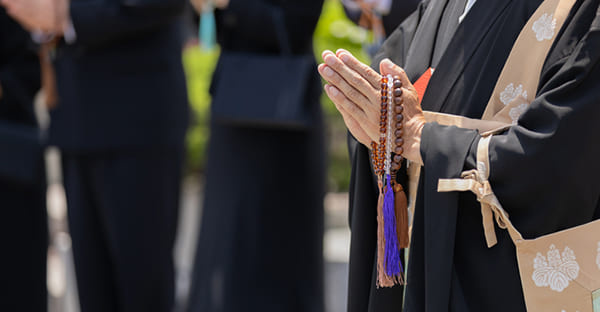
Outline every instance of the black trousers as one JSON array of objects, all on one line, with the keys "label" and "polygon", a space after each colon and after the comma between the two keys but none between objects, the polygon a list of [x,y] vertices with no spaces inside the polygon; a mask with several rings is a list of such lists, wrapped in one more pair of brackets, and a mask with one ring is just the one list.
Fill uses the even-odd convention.
[{"label": "black trousers", "polygon": [[123,152],[83,154],[63,153],[63,168],[68,207],[69,224],[72,240],[80,303],[82,312],[170,312],[174,302],[174,274],[173,251],[178,212],[183,151],[179,149],[166,150],[139,150]]},{"label": "black trousers", "polygon": [[0,311],[12,311],[43,312],[47,311],[46,270],[46,259],[48,244],[48,231],[45,201],[45,185],[44,180],[42,176],[37,184],[24,184],[0,178],[0,245],[2,249],[0,256]]}]

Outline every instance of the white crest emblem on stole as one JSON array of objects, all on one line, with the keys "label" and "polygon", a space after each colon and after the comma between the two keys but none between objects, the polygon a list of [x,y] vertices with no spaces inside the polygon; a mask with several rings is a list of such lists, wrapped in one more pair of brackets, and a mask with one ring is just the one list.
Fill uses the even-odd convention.
[{"label": "white crest emblem on stole", "polygon": [[577,278],[580,269],[573,251],[569,247],[565,247],[561,257],[561,255],[558,249],[553,245],[551,245],[546,258],[539,251],[534,261],[534,271],[532,275],[533,280],[538,287],[550,287],[553,291],[561,292],[569,286],[569,282]]},{"label": "white crest emblem on stole", "polygon": [[536,39],[540,42],[544,40],[550,40],[554,36],[556,25],[556,19],[553,18],[553,14],[548,15],[546,12],[540,18],[533,23],[532,28],[536,35]]},{"label": "white crest emblem on stole", "polygon": [[509,115],[512,120],[512,124],[517,124],[518,119],[523,112],[527,109],[528,105],[527,103],[523,103],[511,109],[510,108]]},{"label": "white crest emblem on stole", "polygon": [[511,82],[500,94],[500,98],[501,102],[505,105],[508,105],[515,99],[519,96],[521,96],[525,99],[527,99],[527,91],[523,90],[523,86],[524,85],[520,84],[515,88],[515,86]]}]

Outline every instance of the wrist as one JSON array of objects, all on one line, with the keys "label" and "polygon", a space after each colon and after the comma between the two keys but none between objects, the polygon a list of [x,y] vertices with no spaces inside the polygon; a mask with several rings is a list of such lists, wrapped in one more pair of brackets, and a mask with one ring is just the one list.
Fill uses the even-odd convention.
[{"label": "wrist", "polygon": [[423,116],[413,118],[409,121],[406,124],[407,135],[405,140],[407,147],[404,154],[404,157],[412,162],[414,162],[422,165],[423,163],[420,150],[421,146],[421,142],[422,132],[426,121]]}]

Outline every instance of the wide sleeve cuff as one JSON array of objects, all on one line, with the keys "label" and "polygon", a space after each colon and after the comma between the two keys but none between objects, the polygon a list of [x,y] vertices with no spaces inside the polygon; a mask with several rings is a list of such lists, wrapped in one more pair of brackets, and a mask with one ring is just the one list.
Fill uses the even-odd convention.
[{"label": "wide sleeve cuff", "polygon": [[476,149],[480,136],[476,130],[460,128],[453,126],[446,126],[431,122],[424,125],[422,132],[420,153],[426,170],[433,172],[440,172],[439,178],[459,178],[462,171],[475,168],[473,161]]}]

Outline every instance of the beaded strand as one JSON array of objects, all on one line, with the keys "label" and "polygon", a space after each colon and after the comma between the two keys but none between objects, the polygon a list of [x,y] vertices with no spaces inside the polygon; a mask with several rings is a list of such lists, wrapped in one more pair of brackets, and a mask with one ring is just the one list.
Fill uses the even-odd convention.
[{"label": "beaded strand", "polygon": [[402,83],[399,77],[388,75],[381,78],[381,92],[380,115],[379,142],[371,142],[373,168],[378,180],[379,196],[377,210],[377,287],[391,287],[396,284],[404,284],[404,278],[401,257],[401,249],[408,247],[407,208],[407,200],[401,184],[396,182],[396,174],[401,167],[403,147],[403,114]]},{"label": "beaded strand", "polygon": [[[393,79],[393,89],[392,93],[393,105],[391,106],[393,111],[393,116],[389,118],[393,118],[395,122],[394,133],[393,137],[395,138],[393,143],[395,144],[394,153],[395,155],[391,158],[391,162],[392,176],[395,180],[396,173],[400,168],[402,163],[403,157],[401,156],[403,152],[403,144],[404,142],[402,138],[403,132],[403,112],[402,83],[397,75]],[[391,128],[389,132],[392,132]]]}]

